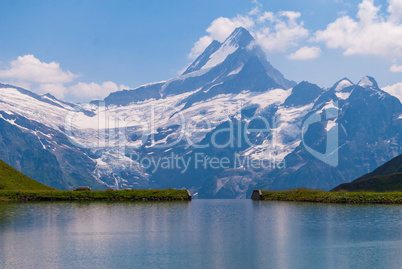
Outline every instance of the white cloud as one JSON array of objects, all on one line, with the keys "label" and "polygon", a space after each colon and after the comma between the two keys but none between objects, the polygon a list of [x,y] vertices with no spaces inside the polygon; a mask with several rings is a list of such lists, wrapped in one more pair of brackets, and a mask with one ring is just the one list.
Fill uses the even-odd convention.
[{"label": "white cloud", "polygon": [[402,65],[394,65],[396,64],[392,65],[390,68],[390,71],[395,73],[398,72],[402,72]]},{"label": "white cloud", "polygon": [[398,83],[396,84],[382,88],[382,90],[383,90],[391,95],[395,96],[396,97],[402,102],[402,83]]},{"label": "white cloud", "polygon": [[124,89],[128,89],[129,87],[122,85],[118,86],[114,82],[108,81],[101,84],[93,83],[87,83],[79,82],[74,85],[71,85],[78,76],[69,71],[65,71],[61,68],[59,63],[53,62],[48,63],[42,62],[29,53],[28,55],[20,56],[17,59],[10,62],[8,67],[0,69],[0,80],[6,83],[33,91],[39,94],[49,93],[60,99],[67,95],[74,95],[80,99],[103,98],[112,92]]},{"label": "white cloud", "polygon": [[390,13],[390,17],[389,18],[391,22],[396,23],[400,23],[402,20],[402,1],[400,0],[391,0],[387,1],[389,2],[388,12]]},{"label": "white cloud", "polygon": [[29,88],[39,93],[45,93],[49,92],[59,98],[65,97],[64,96],[66,88],[62,85],[71,82],[78,76],[69,71],[65,71],[60,67],[59,63],[53,62],[48,63],[42,62],[38,59],[33,56],[35,55],[27,54],[29,55],[20,56],[15,60],[11,61],[8,67],[0,70],[0,79],[8,83],[18,86]]},{"label": "white cloud", "polygon": [[191,50],[190,55],[189,53],[188,58],[193,60],[197,58],[211,43],[214,40],[209,36],[203,36],[196,42]]},{"label": "white cloud", "polygon": [[360,19],[360,23],[363,25],[368,24],[366,25],[371,25],[374,21],[379,21],[378,14],[379,11],[381,6],[375,6],[374,4],[374,0],[364,0],[358,5],[358,9],[357,18]]},{"label": "white cloud", "polygon": [[12,80],[22,80],[27,82],[43,84],[48,84],[67,83],[71,81],[78,76],[68,71],[63,71],[60,67],[59,63],[53,62],[48,63],[42,62],[38,59],[33,56],[35,55],[27,54],[29,55],[20,56],[15,60],[10,62],[10,67],[7,69],[0,70],[0,78]]},{"label": "white cloud", "polygon": [[278,51],[281,52],[286,52],[290,47],[295,47],[303,40],[309,37],[309,31],[303,27],[303,21],[298,21],[301,16],[300,12],[284,11],[277,14],[269,12],[265,12],[257,18],[261,25],[258,29],[252,31],[258,44],[264,49],[270,52]]},{"label": "white cloud", "polygon": [[248,15],[252,15],[251,16],[259,14],[261,11],[260,6],[256,5],[258,6],[255,6],[249,13],[248,11]]},{"label": "white cloud", "polygon": [[220,42],[223,42],[236,28],[241,26],[247,29],[249,29],[254,26],[254,22],[252,18],[248,16],[244,16],[238,15],[237,16],[231,19],[223,17],[214,20],[211,24],[206,30],[210,35],[211,38]]},{"label": "white cloud", "polygon": [[129,87],[124,85],[119,86],[113,82],[109,81],[105,82],[101,83],[103,84],[98,84],[93,82],[89,83],[86,83],[80,82],[74,85],[69,87],[69,92],[74,95],[77,96],[84,98],[88,97],[93,98],[104,98],[112,92],[113,92],[125,89],[129,89]]},{"label": "white cloud", "polygon": [[245,27],[243,23],[249,24],[248,22],[243,20],[243,16],[238,16],[233,19],[222,17],[214,20],[211,24],[206,30],[209,34],[202,37],[194,44],[188,56],[189,59],[192,60],[196,59],[211,43],[214,40],[218,40],[216,41],[222,42],[229,36],[234,29],[241,26]]},{"label": "white cloud", "polygon": [[67,91],[67,87],[60,83],[56,83],[58,84],[40,84],[37,89],[30,87],[26,87],[30,90],[36,90],[37,93],[44,94],[49,93],[56,97],[56,98],[60,98],[60,99],[64,97]]},{"label": "white cloud", "polygon": [[401,22],[402,8],[402,0],[390,0],[388,8],[389,14],[380,14],[380,6],[375,6],[373,0],[364,0],[359,4],[356,19],[346,16],[341,17],[329,24],[325,30],[317,31],[313,40],[319,42],[324,42],[328,48],[335,49],[343,49],[345,55],[354,55],[358,54],[367,55],[374,55],[386,57],[394,59],[395,57],[402,58],[402,26]]},{"label": "white cloud", "polygon": [[64,71],[60,68],[60,64],[54,62],[46,63],[41,61],[31,54],[26,54],[28,55],[20,56],[15,60],[10,62],[10,67],[7,69],[0,70],[0,77],[4,79],[15,80],[20,80],[33,83],[63,83],[70,82],[78,75],[75,75],[69,71]]},{"label": "white cloud", "polygon": [[319,57],[321,53],[321,51],[320,47],[303,47],[301,48],[295,52],[289,55],[288,56],[289,59],[294,60],[303,60],[314,59]]},{"label": "white cloud", "polygon": [[304,26],[303,21],[299,21],[301,16],[300,12],[284,11],[276,13],[261,11],[262,4],[255,2],[256,6],[246,15],[238,15],[232,18],[221,17],[214,20],[206,30],[208,34],[202,37],[196,42],[188,55],[190,59],[194,59],[214,40],[222,42],[238,27],[244,27],[254,36],[258,44],[264,49],[269,52],[276,51],[285,52],[290,48],[298,45],[303,40],[308,38],[310,32]]},{"label": "white cloud", "polygon": [[339,11],[336,13],[340,16],[342,16],[342,17],[347,15],[348,13],[348,11],[346,10],[341,10],[343,11]]},{"label": "white cloud", "polygon": [[199,56],[210,44],[214,40],[218,40],[216,41],[222,42],[238,27],[243,26],[241,27],[249,28],[253,26],[254,22],[247,16],[241,16],[239,15],[231,19],[223,17],[218,18],[214,20],[211,24],[205,31],[210,34],[202,37],[195,43],[188,56],[189,59],[193,60]]}]

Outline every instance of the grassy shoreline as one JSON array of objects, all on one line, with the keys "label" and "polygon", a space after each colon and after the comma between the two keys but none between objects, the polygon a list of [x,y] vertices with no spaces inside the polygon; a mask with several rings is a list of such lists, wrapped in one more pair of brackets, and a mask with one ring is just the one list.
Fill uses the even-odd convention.
[{"label": "grassy shoreline", "polygon": [[385,192],[381,193],[377,192],[349,192],[345,191],[335,192],[330,192],[319,190],[311,190],[303,188],[298,189],[279,191],[262,191],[262,195],[261,200],[270,201],[285,201],[306,202],[329,203],[359,204],[402,204],[402,192]]},{"label": "grassy shoreline", "polygon": [[11,201],[190,201],[191,197],[187,190],[181,190],[167,189],[165,190],[130,190],[108,191],[71,191],[49,190],[37,190],[33,191],[29,190],[0,190],[0,202]]}]

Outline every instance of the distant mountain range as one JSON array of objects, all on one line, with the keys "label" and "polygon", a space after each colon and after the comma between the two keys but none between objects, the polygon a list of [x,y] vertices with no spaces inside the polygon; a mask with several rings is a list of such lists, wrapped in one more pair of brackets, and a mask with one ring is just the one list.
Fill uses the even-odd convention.
[{"label": "distant mountain range", "polygon": [[349,183],[345,183],[340,185],[333,189],[333,191],[339,191],[343,190],[352,191],[375,191],[379,192],[390,191],[402,191],[402,154],[393,159],[376,169],[372,172],[365,175]]},{"label": "distant mountain range", "polygon": [[349,182],[373,170],[401,153],[402,105],[398,99],[381,90],[373,77],[366,77],[356,84],[344,77],[328,90],[306,81],[298,84],[286,78],[267,61],[267,57],[246,29],[238,28],[222,43],[215,41],[178,77],[128,90],[114,92],[103,100],[95,100],[87,105],[68,103],[49,95],[39,95],[11,85],[0,84],[0,159],[39,182],[60,189],[72,189],[77,186],[88,185],[94,189],[117,188],[187,188],[194,194],[194,198],[244,198],[250,195],[253,189],[282,189],[300,187],[318,188],[329,190],[342,183]]}]

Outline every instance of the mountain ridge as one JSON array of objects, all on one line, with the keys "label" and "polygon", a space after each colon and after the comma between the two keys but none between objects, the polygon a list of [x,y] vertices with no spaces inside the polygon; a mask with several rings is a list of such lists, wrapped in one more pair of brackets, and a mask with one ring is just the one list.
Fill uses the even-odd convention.
[{"label": "mountain ridge", "polygon": [[395,191],[402,191],[402,154],[396,157],[377,168],[373,171],[367,174],[360,177],[349,183],[345,183],[341,184],[330,191],[339,191],[343,190],[352,191],[376,191],[380,192]]}]

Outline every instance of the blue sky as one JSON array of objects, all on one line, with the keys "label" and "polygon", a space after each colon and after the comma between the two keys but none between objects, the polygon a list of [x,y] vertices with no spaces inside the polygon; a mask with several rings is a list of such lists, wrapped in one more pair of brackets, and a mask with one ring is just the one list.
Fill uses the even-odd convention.
[{"label": "blue sky", "polygon": [[[382,87],[402,82],[402,0],[376,1],[370,0],[348,1],[339,0],[273,1],[241,1],[237,0],[219,1],[100,1],[11,1],[1,0],[0,8],[0,81],[26,87],[39,93],[50,92],[60,98],[76,101],[81,101],[104,97],[108,92],[128,87],[133,88],[142,84],[164,80],[173,77],[191,62],[190,51],[193,58],[212,38],[221,37],[233,27],[240,25],[248,26],[266,51],[269,61],[288,78],[297,81],[307,80],[323,87],[330,87],[338,80],[346,76],[356,83],[365,75],[374,76]],[[198,49],[192,47],[201,38]],[[349,28],[354,29],[351,34],[347,32]]]}]

